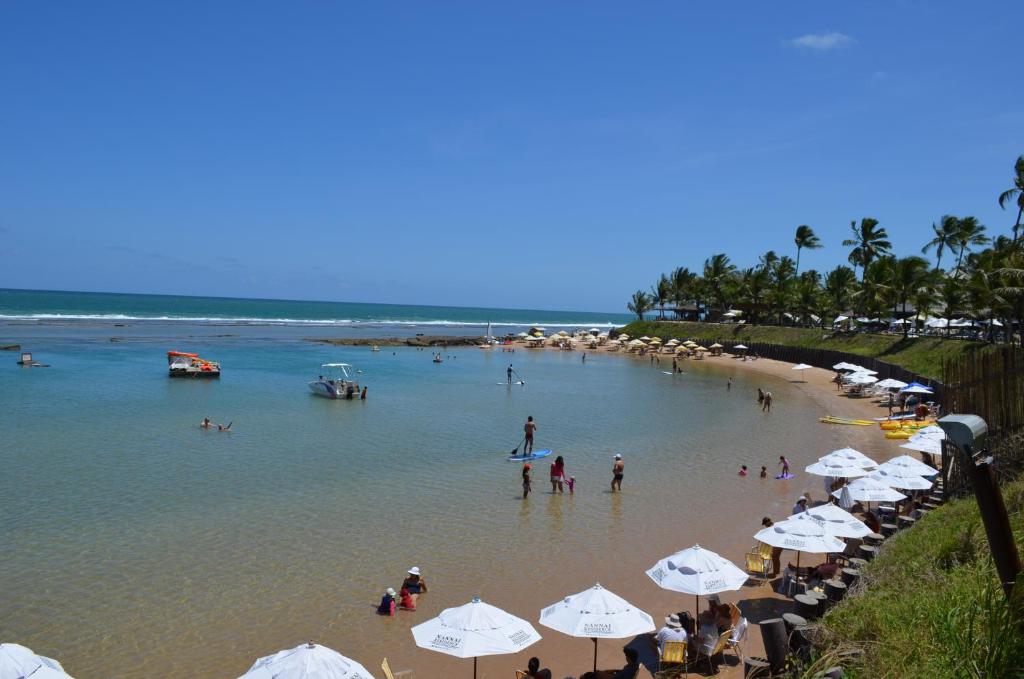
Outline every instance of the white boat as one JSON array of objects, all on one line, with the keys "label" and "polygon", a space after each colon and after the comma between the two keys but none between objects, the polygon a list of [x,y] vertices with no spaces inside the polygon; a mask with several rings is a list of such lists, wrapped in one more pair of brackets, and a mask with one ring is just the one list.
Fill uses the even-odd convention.
[{"label": "white boat", "polygon": [[326,363],[321,366],[327,372],[326,376],[322,375],[316,380],[310,381],[308,385],[313,394],[330,399],[349,399],[358,398],[360,394],[360,385],[350,377],[348,370],[353,367],[346,363]]}]

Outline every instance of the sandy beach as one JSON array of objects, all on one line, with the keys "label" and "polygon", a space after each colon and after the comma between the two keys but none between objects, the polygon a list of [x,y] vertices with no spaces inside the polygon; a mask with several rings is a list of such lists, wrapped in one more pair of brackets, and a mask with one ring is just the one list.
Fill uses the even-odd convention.
[{"label": "sandy beach", "polygon": [[[789,509],[798,496],[807,495],[815,505],[826,499],[822,477],[807,474],[802,469],[822,455],[842,446],[850,446],[881,462],[903,453],[896,441],[885,439],[878,427],[819,424],[824,434],[834,437],[827,448],[809,447],[798,450],[767,450],[750,464],[750,477],[736,479],[737,490],[722,501],[722,510],[711,521],[703,511],[691,512],[699,520],[689,520],[688,504],[706,505],[721,500],[713,497],[692,497],[679,504],[665,497],[666,509],[677,508],[662,516],[651,516],[651,522],[662,526],[645,546],[612,564],[588,562],[554,580],[537,583],[528,590],[512,592],[490,591],[486,600],[532,621],[544,639],[516,656],[494,656],[480,660],[479,677],[507,677],[525,666],[527,659],[534,654],[559,677],[578,676],[591,668],[593,647],[587,639],[570,638],[538,625],[530,613],[598,581],[653,616],[659,628],[666,614],[693,608],[693,597],[660,590],[643,572],[657,560],[677,550],[698,544],[721,554],[741,567],[763,514],[779,520],[789,515]],[[854,418],[883,417],[887,412],[869,399],[849,399],[836,388],[833,371],[818,369],[793,371],[791,364],[765,359],[743,360],[726,355],[705,358],[698,362],[721,372],[723,384],[729,375],[738,372],[762,377],[768,391],[783,382],[800,391],[819,409],[815,416],[830,414]],[[755,622],[791,611],[792,601],[773,592],[772,587],[749,583],[738,591],[721,594],[722,602],[735,602],[752,624],[743,652],[748,656],[763,656],[763,644]],[[424,650],[395,649],[393,667],[414,668],[417,677],[470,676],[470,661],[463,662]],[[598,668],[608,669],[623,666],[622,646],[630,640],[600,642]],[[650,364],[650,355],[587,350],[588,360],[625,360]],[[789,458],[797,478],[787,481],[774,481],[777,459],[783,453]],[[719,676],[742,677],[742,666],[729,651]],[[431,596],[431,611],[465,602],[451,600],[439,587]],[[656,656],[642,643],[644,667],[639,676],[647,678],[656,667]],[[776,399],[772,412],[763,417],[788,417],[787,404]],[[643,491],[628,485],[622,496],[610,495],[610,502],[627,502],[629,494]],[[666,354],[651,369],[670,369],[672,357]],[[803,564],[823,562],[824,555],[803,555]],[[769,480],[757,479],[760,464],[768,465]],[[795,552],[783,552],[782,563],[795,559]],[[752,417],[763,416],[755,402],[751,404]],[[690,359],[678,361],[684,372],[693,364]],[[498,571],[517,567],[513,564],[494,564]],[[546,482],[544,464],[535,475]],[[411,625],[424,620],[417,614]],[[537,350],[527,350],[516,344],[516,352]],[[535,484],[543,493],[546,483]],[[571,355],[581,357],[583,351],[576,350]],[[544,351],[559,351],[550,346]]]}]

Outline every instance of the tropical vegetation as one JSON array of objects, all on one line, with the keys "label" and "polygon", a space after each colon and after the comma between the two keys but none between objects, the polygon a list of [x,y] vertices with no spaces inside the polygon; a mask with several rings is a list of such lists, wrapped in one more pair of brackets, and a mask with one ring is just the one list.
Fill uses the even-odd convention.
[{"label": "tropical vegetation", "polygon": [[900,256],[894,253],[887,227],[873,216],[851,221],[849,237],[841,242],[847,261],[828,271],[800,270],[801,253],[824,246],[810,225],[802,224],[795,228],[793,257],[768,250],[754,266],[740,267],[724,252],[710,255],[698,272],[683,266],[659,276],[650,290],[637,290],[626,307],[642,321],[654,311],[662,318],[673,312],[690,320],[713,321],[742,319],[746,324],[831,327],[837,317],[878,319],[879,324],[894,321],[905,335],[931,318],[967,318],[986,326],[988,341],[1014,342],[1016,325],[1024,315],[1024,241],[1020,240],[1024,205],[1024,154],[1016,160],[1010,187],[997,196],[997,203],[1004,209],[1017,208],[1011,235],[991,236],[975,216],[945,215],[931,225],[930,238],[922,245],[921,254],[935,253],[934,265],[919,255]]}]

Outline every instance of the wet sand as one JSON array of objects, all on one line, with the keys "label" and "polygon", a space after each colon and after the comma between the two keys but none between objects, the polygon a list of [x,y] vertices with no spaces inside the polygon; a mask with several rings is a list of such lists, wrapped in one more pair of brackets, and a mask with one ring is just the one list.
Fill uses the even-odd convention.
[{"label": "wet sand", "polygon": [[[778,520],[788,516],[790,508],[800,494],[808,496],[815,505],[826,499],[822,478],[802,471],[822,455],[840,447],[850,446],[881,462],[903,453],[898,441],[885,439],[879,427],[818,424],[803,440],[805,446],[795,450],[767,450],[748,465],[750,476],[736,479],[736,489],[716,498],[710,489],[707,497],[665,498],[665,514],[649,518],[654,529],[646,547],[607,561],[580,558],[578,566],[521,591],[501,591],[499,586],[508,570],[529,569],[531,559],[544,559],[546,555],[525,555],[521,564],[495,564],[495,581],[483,599],[530,620],[544,638],[521,654],[481,658],[478,677],[511,677],[515,669],[524,669],[529,656],[538,656],[556,677],[576,677],[593,667],[593,644],[587,639],[570,638],[536,623],[541,608],[598,582],[652,615],[659,629],[666,615],[682,610],[693,611],[694,597],[659,589],[643,572],[657,560],[696,543],[721,554],[741,567],[764,514]],[[723,383],[735,372],[764,376],[765,390],[778,390],[781,383],[799,391],[821,410],[814,416],[832,415],[866,419],[886,416],[886,409],[865,398],[848,398],[835,387],[833,371],[818,369],[792,371],[792,364],[767,359],[743,360],[725,355],[703,359],[697,363],[721,372]],[[735,602],[751,623],[748,639],[741,645],[745,656],[764,656],[764,649],[756,622],[792,611],[792,600],[774,593],[771,587],[750,581],[741,590],[721,594],[722,602]],[[471,660],[462,661],[425,650],[402,648],[393,653],[392,668],[414,668],[417,677],[471,676]],[[622,646],[628,643],[642,651],[641,677],[649,677],[657,668],[657,659],[645,639],[603,640],[598,645],[598,667],[606,670],[623,666]],[[441,610],[464,602],[449,598],[442,588],[434,588],[429,615],[414,614],[398,624],[416,625]],[[618,511],[628,512],[629,495],[644,490],[629,485],[629,464],[624,492],[608,496]],[[731,651],[727,651],[718,676],[742,678],[742,665]],[[784,453],[789,459],[797,478],[786,481],[775,480],[777,458]],[[650,356],[587,350],[588,359],[608,356],[650,364]],[[763,417],[788,417],[787,404],[776,391],[773,411]],[[660,361],[650,369],[671,370],[671,355],[658,355]],[[825,555],[801,555],[802,565],[821,563]],[[541,492],[535,501],[563,500],[543,496],[546,483],[534,483]],[[769,478],[762,481],[757,475],[761,464],[768,466]],[[782,553],[782,565],[797,558],[792,551]],[[763,416],[755,400],[751,406],[751,418]],[[688,520],[690,504],[702,507],[692,513],[698,520]],[[694,360],[679,360],[680,367],[686,372]],[[546,481],[544,470],[534,476]],[[710,512],[702,511],[709,506],[721,508]],[[732,427],[749,425],[731,422]]]}]

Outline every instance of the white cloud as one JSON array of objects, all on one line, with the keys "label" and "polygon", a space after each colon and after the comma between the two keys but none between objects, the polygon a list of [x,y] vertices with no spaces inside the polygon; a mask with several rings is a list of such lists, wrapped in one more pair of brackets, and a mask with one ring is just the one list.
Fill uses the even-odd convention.
[{"label": "white cloud", "polygon": [[810,49],[818,51],[825,51],[847,47],[857,42],[852,38],[844,34],[837,32],[828,32],[830,33],[812,34],[808,34],[789,40],[788,44],[795,47]]}]

